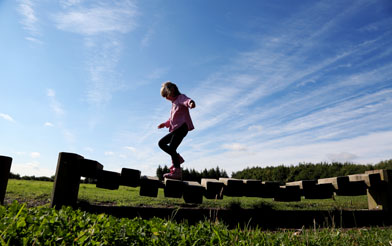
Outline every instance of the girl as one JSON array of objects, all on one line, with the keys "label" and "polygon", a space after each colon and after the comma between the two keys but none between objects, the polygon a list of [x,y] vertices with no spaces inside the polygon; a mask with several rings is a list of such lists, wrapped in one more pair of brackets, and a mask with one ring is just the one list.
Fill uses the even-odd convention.
[{"label": "girl", "polygon": [[177,87],[174,83],[168,81],[163,84],[160,91],[162,96],[163,97],[172,102],[172,106],[171,110],[170,117],[167,121],[158,125],[158,129],[165,127],[169,128],[169,133],[160,140],[158,144],[160,148],[171,156],[173,166],[170,167],[170,173],[163,174],[163,177],[167,178],[178,179],[182,179],[182,173],[180,165],[185,160],[177,153],[177,149],[179,145],[188,132],[194,129],[194,128],[189,112],[188,108],[195,108],[195,102],[189,98],[185,95],[180,93]]}]

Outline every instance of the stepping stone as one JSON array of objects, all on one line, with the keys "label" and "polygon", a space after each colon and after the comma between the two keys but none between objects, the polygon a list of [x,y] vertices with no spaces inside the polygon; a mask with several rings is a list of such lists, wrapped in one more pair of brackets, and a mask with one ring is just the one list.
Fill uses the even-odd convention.
[{"label": "stepping stone", "polygon": [[76,205],[77,201],[80,182],[81,177],[79,171],[79,163],[81,159],[84,159],[84,157],[74,153],[60,152],[58,156],[58,160],[56,170],[55,179],[53,184],[53,188],[51,198],[51,208],[55,207],[59,209],[63,206],[72,206]]},{"label": "stepping stone", "polygon": [[302,195],[307,199],[329,199],[333,197],[334,188],[332,184],[330,183],[321,184],[317,184],[317,180],[302,180],[304,181],[299,181],[286,183],[286,186],[299,186],[301,190],[301,195]]},{"label": "stepping stone", "polygon": [[250,197],[261,197],[262,193],[262,182],[261,180],[251,179],[246,179],[242,181],[244,182],[244,183],[245,195],[245,196]]},{"label": "stepping stone", "polygon": [[158,177],[145,176],[141,176],[140,179],[140,190],[139,194],[140,196],[157,197],[158,193],[158,189],[161,185],[161,182],[160,182]]},{"label": "stepping stone", "polygon": [[106,189],[115,190],[119,188],[120,182],[120,177],[121,177],[120,173],[110,171],[102,170],[98,170],[97,181],[96,187],[98,188],[102,188]]},{"label": "stepping stone", "polygon": [[382,210],[390,212],[392,211],[392,170],[380,169],[382,170],[376,170],[366,171],[365,174],[379,174],[381,179],[381,183],[377,185],[369,187],[367,193],[368,202],[368,206],[369,210]]},{"label": "stepping stone", "polygon": [[80,159],[79,162],[78,169],[79,167],[80,176],[88,178],[97,179],[97,176],[99,171],[97,170],[103,170],[103,165],[98,162],[94,160],[86,159]]},{"label": "stepping stone", "polygon": [[366,185],[368,188],[372,187],[376,187],[380,185],[382,182],[380,173],[367,173],[363,174],[360,174],[348,175],[350,183],[351,182],[360,181],[364,181]]},{"label": "stepping stone", "polygon": [[141,171],[133,169],[123,168],[122,169],[121,174],[120,185],[126,186],[135,187],[139,186],[140,182]]},{"label": "stepping stone", "polygon": [[330,183],[325,183],[323,184],[316,184],[314,193],[309,194],[307,197],[304,198],[308,199],[329,199],[333,198],[334,193],[335,189],[333,185]]},{"label": "stepping stone", "polygon": [[207,179],[203,178],[202,180],[201,178],[201,186],[204,187],[204,196],[208,199],[223,199],[223,195],[224,183],[215,179]]},{"label": "stepping stone", "polygon": [[280,187],[280,183],[279,182],[269,181],[266,181],[262,182],[262,188],[261,197],[266,198],[274,198],[275,195],[278,191]]},{"label": "stepping stone", "polygon": [[340,189],[343,190],[345,186],[347,186],[349,182],[349,178],[346,176],[339,176],[341,177],[336,177],[328,178],[318,179],[318,184],[332,184],[335,190],[336,191]]},{"label": "stepping stone", "polygon": [[277,190],[279,191],[275,194],[274,201],[290,202],[295,201],[301,201],[301,197],[300,186],[282,186]]},{"label": "stepping stone", "polygon": [[191,181],[184,181],[184,185],[183,198],[186,203],[191,203],[200,204],[203,202],[203,198],[204,190],[205,190],[203,186],[197,182]]},{"label": "stepping stone", "polygon": [[219,178],[219,181],[223,182],[225,186],[224,185],[223,194],[225,195],[235,197],[240,197],[245,195],[244,184],[243,180],[242,179],[226,178]]},{"label": "stepping stone", "polygon": [[351,182],[351,181],[342,189],[340,189],[336,191],[336,195],[343,196],[355,196],[366,195],[367,193],[367,187],[366,183],[362,180],[358,181],[355,181]]},{"label": "stepping stone", "polygon": [[12,162],[12,158],[7,156],[0,156],[0,204],[3,204],[6,192],[9,176]]},{"label": "stepping stone", "polygon": [[184,186],[184,185],[183,181],[174,179],[170,179],[166,178],[164,180],[165,187],[164,188],[164,196],[166,197],[177,198],[181,198],[183,194]]},{"label": "stepping stone", "polygon": [[319,184],[326,183],[330,183],[334,186],[336,195],[341,196],[352,196],[365,195],[367,187],[365,182],[362,180],[350,182],[350,180],[348,176],[339,176],[341,177],[336,177],[323,179],[319,179],[318,182]]}]

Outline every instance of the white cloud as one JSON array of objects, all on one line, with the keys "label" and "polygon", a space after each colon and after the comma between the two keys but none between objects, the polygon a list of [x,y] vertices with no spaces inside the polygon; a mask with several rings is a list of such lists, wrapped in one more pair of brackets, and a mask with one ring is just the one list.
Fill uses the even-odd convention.
[{"label": "white cloud", "polygon": [[150,42],[152,38],[155,33],[155,29],[152,27],[150,27],[147,31],[145,35],[141,41],[141,47],[145,48],[146,47],[150,45]]},{"label": "white cloud", "polygon": [[234,143],[230,144],[225,144],[224,143],[223,148],[234,151],[243,151],[247,150],[247,147],[245,145],[238,143]]},{"label": "white cloud", "polygon": [[18,8],[18,12],[22,15],[23,19],[21,21],[25,29],[31,32],[35,33],[37,32],[35,24],[37,23],[38,19],[36,16],[36,14],[34,8],[34,2],[30,0],[22,0],[24,1],[20,1]]},{"label": "white cloud", "polygon": [[74,143],[76,138],[74,134],[69,130],[67,129],[63,129],[62,132],[65,139],[68,143]]},{"label": "white cloud", "polygon": [[22,18],[20,22],[25,30],[30,34],[28,35],[30,36],[26,37],[26,40],[39,44],[43,44],[41,43],[43,42],[36,37],[40,35],[39,20],[37,14],[35,10],[36,1],[32,0],[20,0],[17,9]]},{"label": "white cloud", "polygon": [[13,122],[14,122],[14,120],[10,115],[2,113],[0,113],[0,118],[1,118],[8,121]]},{"label": "white cloud", "polygon": [[261,132],[263,131],[263,127],[260,125],[252,125],[248,127],[248,130],[251,131],[257,132]]},{"label": "white cloud", "polygon": [[47,89],[47,95],[49,99],[50,103],[51,104],[49,104],[51,108],[55,113],[58,116],[63,116],[65,113],[64,109],[63,109],[61,104],[57,101],[56,96],[56,94],[54,90],[52,89]]},{"label": "white cloud", "polygon": [[121,39],[123,35],[135,29],[137,25],[138,7],[131,1],[118,1],[114,2],[98,1],[85,1],[70,0],[66,1],[62,1],[63,11],[52,16],[58,30],[80,34],[84,41],[87,50],[88,58],[86,62],[86,69],[90,76],[87,86],[86,96],[88,103],[99,106],[108,102],[112,99],[112,94],[123,88],[123,84],[120,79],[121,75],[116,71],[116,67],[121,56],[123,44]]},{"label": "white cloud", "polygon": [[32,158],[38,158],[42,155],[38,152],[31,152],[30,155]]},{"label": "white cloud", "polygon": [[334,141],[304,144],[299,141],[296,136],[279,139],[278,141],[274,140],[249,144],[246,151],[241,151],[225,152],[206,155],[204,150],[202,156],[200,153],[191,151],[185,153],[188,168],[194,168],[197,170],[207,169],[217,165],[227,171],[229,174],[234,171],[239,171],[248,166],[259,166],[263,167],[267,166],[286,165],[295,165],[305,162],[317,163],[335,161],[350,161],[360,164],[375,164],[383,160],[387,160],[391,158],[390,153],[392,153],[392,131],[372,133],[368,135]]},{"label": "white cloud", "polygon": [[50,122],[46,122],[45,121],[44,126],[49,127],[54,127],[54,124]]},{"label": "white cloud", "polygon": [[124,147],[124,148],[134,153],[136,152],[136,148],[131,146],[128,146]]},{"label": "white cloud", "polygon": [[358,156],[354,154],[346,152],[340,152],[338,153],[327,153],[326,155],[328,159],[332,162],[351,162],[355,159],[359,157]]},{"label": "white cloud", "polygon": [[[126,33],[134,29],[136,26],[135,18],[138,14],[136,6],[127,1],[125,2],[119,2],[116,4],[111,3],[111,5],[101,3],[89,8],[82,7],[78,7],[71,10],[67,9],[62,13],[56,14],[54,18],[57,28],[66,31],[78,33],[84,35],[94,35],[115,32]],[[77,5],[75,2],[71,5]]]},{"label": "white cloud", "polygon": [[56,94],[54,90],[52,89],[47,89],[47,96],[51,98],[54,98]]},{"label": "white cloud", "polygon": [[19,163],[13,163],[11,167],[11,172],[15,174],[18,174],[22,176],[34,176],[32,175],[39,177],[43,176],[48,177],[55,175],[55,170],[50,169],[42,167],[42,165],[37,161],[31,161],[33,162]]},{"label": "white cloud", "polygon": [[112,151],[107,151],[103,153],[105,154],[103,155],[108,156],[114,156],[115,153]]}]

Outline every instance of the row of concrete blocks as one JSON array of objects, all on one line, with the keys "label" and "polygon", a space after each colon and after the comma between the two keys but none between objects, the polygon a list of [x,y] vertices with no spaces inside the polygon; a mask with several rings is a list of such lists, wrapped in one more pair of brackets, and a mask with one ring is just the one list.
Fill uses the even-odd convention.
[{"label": "row of concrete blocks", "polygon": [[[315,180],[308,180],[286,183],[283,187],[277,182],[261,182],[261,180],[246,180],[226,178],[214,179],[202,179],[201,184],[197,182],[166,179],[162,182],[156,177],[141,176],[140,171],[132,169],[123,168],[120,173],[103,170],[103,165],[96,161],[87,159],[77,154],[61,152],[59,156],[52,196],[52,206],[69,205],[76,203],[81,177],[97,179],[97,188],[118,189],[120,185],[135,187],[140,186],[140,196],[157,197],[159,187],[163,188],[165,197],[183,198],[188,203],[201,203],[204,195],[207,199],[222,199],[224,195],[241,197],[239,196],[274,198],[275,201],[300,201],[303,195],[306,199],[324,199],[331,198],[335,192],[336,195],[353,196],[367,194],[368,198],[369,209],[375,209],[392,210],[392,170],[378,170],[368,171],[364,174],[360,174]],[[12,157],[0,156],[0,202],[3,204],[12,161]]]},{"label": "row of concrete blocks", "polygon": [[184,198],[185,202],[190,203],[202,203],[203,197],[210,199],[222,199],[224,195],[228,196],[237,197],[245,196],[250,197],[274,198],[275,201],[300,201],[303,195],[306,199],[325,199],[332,198],[334,193],[337,195],[349,196],[366,195],[369,188],[378,190],[387,184],[384,178],[383,170],[373,171],[361,174],[315,180],[307,180],[287,183],[283,186],[276,182],[263,182],[260,180],[246,180],[229,178],[211,179],[202,179],[201,183],[189,181],[182,181],[171,179],[165,179],[163,183],[156,177],[142,176],[139,170],[123,168],[121,173],[103,170],[103,165],[96,161],[87,159],[79,156],[76,169],[80,177],[92,178],[97,180],[97,188],[114,189],[118,189],[120,185],[134,187],[140,186],[140,195],[145,196],[156,197],[158,193],[158,188],[163,188],[165,197]]}]

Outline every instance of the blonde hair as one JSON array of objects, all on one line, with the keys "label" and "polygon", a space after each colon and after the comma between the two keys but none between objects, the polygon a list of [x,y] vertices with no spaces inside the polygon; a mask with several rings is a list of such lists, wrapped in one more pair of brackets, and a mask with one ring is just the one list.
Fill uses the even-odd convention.
[{"label": "blonde hair", "polygon": [[163,98],[168,96],[172,97],[176,97],[176,96],[180,95],[180,93],[177,86],[173,83],[169,81],[168,81],[164,83],[163,82],[160,92]]}]

